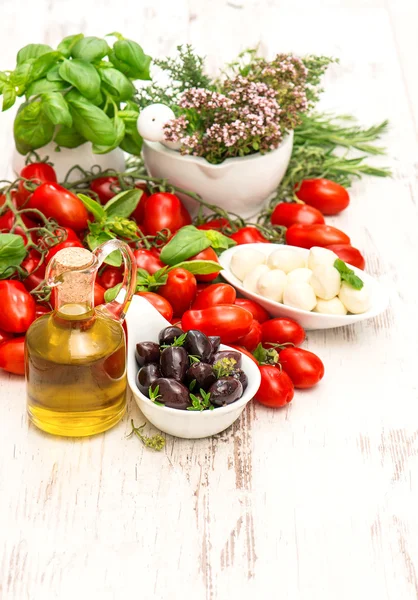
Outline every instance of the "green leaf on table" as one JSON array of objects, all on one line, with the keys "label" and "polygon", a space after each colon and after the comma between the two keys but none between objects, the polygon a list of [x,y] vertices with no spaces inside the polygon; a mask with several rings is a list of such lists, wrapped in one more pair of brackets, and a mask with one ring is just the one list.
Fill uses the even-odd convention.
[{"label": "green leaf on table", "polygon": [[41,78],[36,81],[32,82],[28,87],[26,91],[26,97],[29,98],[36,95],[47,93],[56,92],[68,88],[68,83],[63,81],[50,81],[46,78]]},{"label": "green leaf on table", "polygon": [[55,92],[50,93],[47,93],[42,96],[42,110],[54,125],[63,125],[67,127],[72,127],[72,118],[67,104],[62,94]]},{"label": "green leaf on table", "polygon": [[114,96],[120,101],[128,100],[135,94],[136,90],[131,81],[122,73],[116,69],[112,68],[100,68],[99,73],[102,81],[102,85]]},{"label": "green leaf on table", "polygon": [[193,260],[181,262],[173,266],[170,270],[173,268],[182,268],[188,271],[193,274],[198,275],[203,275],[216,273],[220,272],[223,268],[220,264],[214,261],[208,260]]},{"label": "green leaf on table", "polygon": [[79,193],[81,194],[77,194],[80,199],[83,203],[89,213],[93,215],[96,221],[103,221],[106,217],[106,212],[100,203],[99,203],[92,198],[86,195]]},{"label": "green leaf on table", "polygon": [[54,141],[60,146],[67,148],[75,148],[86,142],[86,139],[81,135],[72,127],[67,127],[61,126],[57,132],[54,137]]},{"label": "green leaf on table", "polygon": [[6,111],[14,105],[16,98],[16,93],[15,89],[12,85],[8,84],[5,84],[2,91],[3,95],[2,111]]},{"label": "green leaf on table", "polygon": [[11,267],[18,267],[26,256],[25,244],[22,236],[8,233],[2,233],[0,236],[0,273],[5,271]]},{"label": "green leaf on table", "polygon": [[226,236],[220,232],[215,230],[205,230],[204,235],[210,240],[210,244],[212,248],[216,249],[225,250],[236,245],[236,242],[232,239]]},{"label": "green leaf on table", "polygon": [[84,96],[89,99],[95,98],[98,94],[100,90],[100,77],[96,69],[88,62],[77,59],[72,60],[65,60],[60,66],[58,71],[61,78],[70,83]]},{"label": "green leaf on table", "polygon": [[55,65],[62,57],[61,53],[57,51],[53,51],[45,54],[36,59],[32,65],[30,76],[31,80],[33,81],[38,79],[44,77],[53,65]]},{"label": "green leaf on table", "polygon": [[83,60],[87,62],[92,62],[104,58],[110,50],[108,45],[105,40],[92,36],[84,37],[76,42],[72,48],[71,53],[74,58]]},{"label": "green leaf on table", "polygon": [[166,264],[172,266],[184,261],[211,246],[211,242],[203,231],[198,229],[192,225],[187,225],[189,226],[182,227],[164,247],[160,255],[160,259]]},{"label": "green leaf on table", "polygon": [[20,50],[17,55],[17,66],[25,62],[29,59],[35,59],[45,54],[52,52],[53,50],[49,45],[39,44],[29,44],[24,47]]},{"label": "green leaf on table", "polygon": [[113,301],[117,296],[122,286],[122,283],[120,283],[115,286],[106,290],[104,297],[106,303],[109,302]]},{"label": "green leaf on table", "polygon": [[346,282],[352,287],[357,290],[361,290],[364,285],[363,281],[355,274],[353,270],[349,268],[345,262],[340,259],[335,259],[334,266],[340,274],[341,280]]},{"label": "green leaf on table", "polygon": [[113,144],[108,146],[93,144],[93,152],[97,154],[104,154],[109,152],[119,146],[125,135],[125,125],[123,120],[116,114],[113,120],[115,135],[115,140]]},{"label": "green leaf on table", "polygon": [[133,213],[137,206],[143,193],[143,191],[139,189],[132,189],[121,192],[108,201],[104,207],[107,217],[118,217],[127,218]]},{"label": "green leaf on table", "polygon": [[136,79],[149,80],[151,79],[150,74],[151,57],[145,54],[141,46],[132,40],[124,39],[115,42],[113,49],[109,55],[110,60],[117,68],[128,76]]},{"label": "green leaf on table", "polygon": [[80,34],[71,35],[64,38],[58,46],[58,50],[67,58],[69,58],[71,54],[73,48],[79,40],[83,40],[84,34],[80,33]]},{"label": "green leaf on table", "polygon": [[90,141],[94,144],[105,145],[112,145],[115,140],[115,132],[112,120],[99,108],[87,100],[76,91],[73,90],[66,95],[66,99],[70,106],[70,111],[73,119],[74,127],[79,134],[83,135],[85,139]]},{"label": "green leaf on table", "polygon": [[41,110],[41,103],[36,101],[29,103],[25,103],[21,108],[17,114],[14,123],[14,137],[16,147],[19,153],[26,154],[30,151],[41,147],[47,144],[51,141],[54,134],[55,126]]}]

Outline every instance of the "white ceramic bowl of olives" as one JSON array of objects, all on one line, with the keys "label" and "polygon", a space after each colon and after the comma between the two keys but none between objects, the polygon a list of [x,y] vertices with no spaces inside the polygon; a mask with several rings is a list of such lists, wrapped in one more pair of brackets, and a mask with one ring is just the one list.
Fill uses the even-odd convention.
[{"label": "white ceramic bowl of olives", "polygon": [[197,331],[183,332],[166,321],[148,301],[138,296],[134,296],[127,315],[128,340],[127,345],[127,366],[128,384],[142,413],[157,428],[164,432],[177,437],[192,439],[212,436],[225,430],[240,416],[246,405],[256,393],[260,384],[260,373],[256,364],[247,356]]}]

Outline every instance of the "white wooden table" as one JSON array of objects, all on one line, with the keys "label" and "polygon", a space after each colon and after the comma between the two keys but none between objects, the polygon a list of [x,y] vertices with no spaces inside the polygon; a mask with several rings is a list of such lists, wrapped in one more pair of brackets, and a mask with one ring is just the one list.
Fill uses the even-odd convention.
[{"label": "white wooden table", "polygon": [[[279,412],[250,405],[238,424],[215,438],[189,442],[168,437],[165,452],[156,454],[144,448],[137,439],[126,439],[130,418],[144,422],[136,406],[130,401],[128,416],[112,432],[79,442],[45,436],[27,423],[23,380],[0,374],[0,599],[5,600],[43,600],[153,598],[324,600],[410,600],[418,598],[418,531],[417,284],[418,234],[417,192],[418,76],[417,7],[415,0],[330,0],[314,3],[309,0],[157,0],[119,1],[67,0],[1,0],[0,68],[13,67],[15,51],[28,42],[57,43],[62,36],[81,31],[102,35],[116,29],[141,42],[151,55],[163,55],[188,40],[207,56],[212,70],[244,48],[259,43],[264,51],[314,52],[339,56],[342,64],[329,70],[322,107],[357,115],[365,125],[388,117],[392,126],[385,140],[390,157],[379,161],[393,167],[393,180],[365,179],[352,188],[350,209],[334,220],[366,254],[368,270],[393,290],[390,309],[379,318],[353,327],[309,334],[306,347],[322,356],[327,376],[315,390],[297,393],[291,406]],[[10,130],[12,114],[0,115],[2,175],[6,175],[12,144]]]}]

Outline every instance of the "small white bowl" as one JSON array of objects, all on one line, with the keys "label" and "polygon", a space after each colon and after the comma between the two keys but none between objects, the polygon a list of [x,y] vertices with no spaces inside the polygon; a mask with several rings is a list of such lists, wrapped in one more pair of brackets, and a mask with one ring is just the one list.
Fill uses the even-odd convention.
[{"label": "small white bowl", "polygon": [[[136,344],[142,341],[158,341],[158,335],[161,330],[171,324],[145,299],[134,295],[126,317],[128,331],[127,352],[127,368],[128,384],[142,413],[154,426],[164,432],[177,437],[192,439],[208,437],[221,432],[227,428],[240,416],[246,405],[254,396],[258,390],[261,379],[259,370],[256,364],[243,353],[242,357],[242,367],[248,378],[248,386],[239,400],[227,406],[200,412],[174,409],[157,405],[138,390],[136,383],[138,368],[135,358],[135,350]],[[232,349],[222,344],[220,350],[227,350]]]},{"label": "small white bowl", "polygon": [[377,281],[365,272],[353,266],[349,265],[368,287],[371,295],[371,308],[363,314],[332,315],[317,313],[295,308],[266,298],[256,293],[252,293],[244,288],[242,282],[230,271],[230,264],[233,254],[243,248],[252,248],[262,252],[267,256],[274,251],[291,249],[296,251],[308,258],[309,250],[302,248],[280,244],[264,243],[256,243],[243,246],[236,246],[222,253],[219,257],[219,261],[223,268],[221,275],[243,295],[257,302],[266,309],[269,314],[275,317],[286,317],[296,321],[306,330],[325,329],[349,325],[375,316],[381,313],[387,308],[389,297],[387,290]]}]

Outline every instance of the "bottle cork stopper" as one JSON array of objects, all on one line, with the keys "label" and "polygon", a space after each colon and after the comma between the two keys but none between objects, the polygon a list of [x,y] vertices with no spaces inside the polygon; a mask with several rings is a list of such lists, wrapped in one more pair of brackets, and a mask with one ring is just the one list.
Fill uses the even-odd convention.
[{"label": "bottle cork stopper", "polygon": [[58,286],[59,294],[60,304],[91,304],[93,289],[93,279],[94,271],[81,272],[82,269],[87,269],[94,264],[94,256],[88,249],[72,247],[60,250],[55,256],[55,278],[65,273],[62,281]]}]

